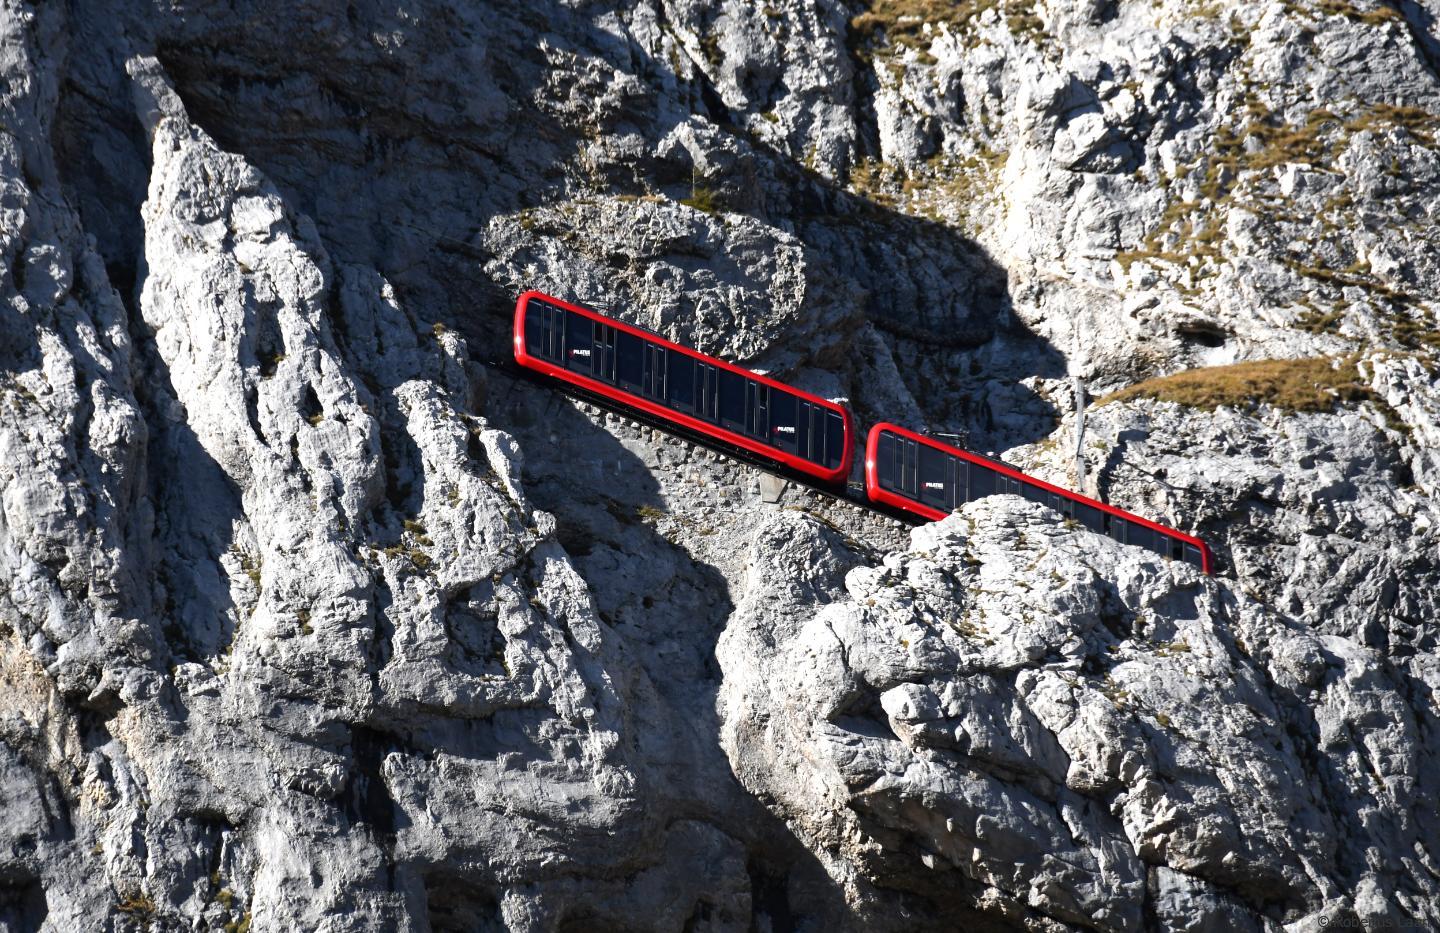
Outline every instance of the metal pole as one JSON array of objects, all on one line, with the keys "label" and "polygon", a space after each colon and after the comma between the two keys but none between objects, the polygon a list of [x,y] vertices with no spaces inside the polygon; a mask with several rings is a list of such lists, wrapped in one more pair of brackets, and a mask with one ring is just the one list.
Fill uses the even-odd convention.
[{"label": "metal pole", "polygon": [[1076,480],[1076,489],[1082,493],[1086,493],[1086,461],[1084,455],[1085,413],[1085,392],[1082,380],[1076,374],[1072,379],[1075,408],[1075,447],[1074,451]]}]

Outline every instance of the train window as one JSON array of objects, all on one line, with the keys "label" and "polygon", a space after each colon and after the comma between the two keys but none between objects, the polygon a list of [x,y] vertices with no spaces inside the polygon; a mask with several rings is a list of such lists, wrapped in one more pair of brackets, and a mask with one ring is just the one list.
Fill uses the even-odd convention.
[{"label": "train window", "polygon": [[616,348],[616,375],[618,384],[632,392],[640,389],[643,367],[643,359],[644,343],[641,338],[627,332],[620,332],[617,337]]},{"label": "train window", "polygon": [[797,413],[797,398],[789,393],[777,390],[770,391],[765,387],[770,397],[769,414],[769,442],[785,452],[793,454],[800,452]]},{"label": "train window", "polygon": [[745,427],[745,410],[746,380],[741,376],[728,370],[718,370],[718,404],[719,422],[722,426],[732,430],[743,432]]},{"label": "train window", "polygon": [[838,413],[827,410],[825,416],[824,464],[828,467],[834,468],[839,466],[844,460],[846,442],[843,417]]},{"label": "train window", "polygon": [[527,302],[525,317],[525,330],[524,334],[526,351],[532,355],[543,358],[549,355],[546,352],[544,324],[543,319],[543,305],[537,301],[532,299]]},{"label": "train window", "polygon": [[527,302],[525,335],[527,352],[543,359],[557,361],[561,360],[560,339],[565,311],[543,302],[532,299]]},{"label": "train window", "polygon": [[1000,478],[995,473],[994,469],[977,464],[971,464],[971,496],[968,500],[973,502],[979,498],[984,498],[988,495],[995,495],[995,479]]},{"label": "train window", "polygon": [[1020,488],[1020,494],[1027,500],[1044,504],[1048,504],[1049,497],[1044,489],[1029,483],[1019,482]]},{"label": "train window", "polygon": [[1147,549],[1154,550],[1154,534],[1150,529],[1132,522],[1127,522],[1126,543]]},{"label": "train window", "polygon": [[1199,567],[1203,567],[1203,562],[1201,550],[1193,545],[1185,544],[1183,548],[1183,561]]},{"label": "train window", "polygon": [[565,364],[567,368],[588,374],[592,372],[592,338],[593,322],[581,314],[569,313],[565,315]]},{"label": "train window", "polygon": [[641,389],[644,395],[656,398],[664,398],[664,391],[665,367],[667,354],[665,348],[648,342],[643,343],[644,364],[641,383]]},{"label": "train window", "polygon": [[897,446],[897,439],[889,433],[882,432],[879,436],[876,449],[876,462],[875,466],[878,484],[882,489],[894,491],[898,488],[898,476],[896,456]]},{"label": "train window", "polygon": [[947,462],[950,458],[941,451],[927,445],[920,445],[918,453],[918,497],[922,503],[936,508],[945,509],[949,507],[949,492],[947,480]]},{"label": "train window", "polygon": [[668,364],[667,387],[667,398],[671,406],[683,411],[693,411],[695,402],[695,364],[693,358],[683,353],[671,351]]},{"label": "train window", "polygon": [[1075,502],[1073,506],[1075,519],[1086,528],[1103,533],[1105,529],[1105,513],[1099,509],[1082,502]]},{"label": "train window", "polygon": [[1127,534],[1129,527],[1129,523],[1125,520],[1116,516],[1110,515],[1108,518],[1107,534],[1113,539],[1121,543],[1127,543],[1129,539]]}]

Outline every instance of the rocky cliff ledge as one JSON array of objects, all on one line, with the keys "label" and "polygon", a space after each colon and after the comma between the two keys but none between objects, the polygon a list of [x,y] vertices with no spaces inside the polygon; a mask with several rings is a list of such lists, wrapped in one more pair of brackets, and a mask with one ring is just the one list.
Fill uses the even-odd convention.
[{"label": "rocky cliff ledge", "polygon": [[[725,0],[217,3],[12,0],[0,21],[0,930],[1267,931],[1440,928],[1440,324],[1440,8],[1434,0],[874,0]],[[754,468],[513,379],[488,363],[505,356],[514,294],[529,286],[581,301],[850,404],[863,424],[883,418],[934,431],[1210,540],[1222,566],[1214,578],[1072,528],[1043,506],[998,496],[916,531],[798,488],[762,497]],[[1075,381],[1091,396],[1078,457]]]}]

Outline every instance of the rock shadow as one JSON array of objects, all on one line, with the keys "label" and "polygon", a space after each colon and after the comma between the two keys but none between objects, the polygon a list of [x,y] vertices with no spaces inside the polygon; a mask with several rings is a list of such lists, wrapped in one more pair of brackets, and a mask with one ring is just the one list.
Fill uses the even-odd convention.
[{"label": "rock shadow", "polygon": [[[782,822],[740,785],[718,740],[721,726],[716,702],[721,681],[715,648],[734,611],[729,582],[718,568],[704,562],[666,535],[682,528],[686,534],[715,534],[689,515],[673,512],[652,470],[686,468],[671,459],[674,448],[618,436],[564,396],[505,376],[497,377],[489,410],[507,423],[526,453],[524,484],[528,501],[556,516],[558,537],[590,586],[601,620],[622,638],[615,662],[621,671],[633,663],[645,673],[630,685],[636,750],[643,765],[662,778],[651,786],[650,816],[666,824],[687,818],[712,823],[745,845],[753,873],[763,873],[768,887],[755,901],[757,914],[786,930],[785,919],[804,913],[825,875],[812,855],[802,848]],[[801,900],[792,904],[783,896],[787,877],[799,886]]]},{"label": "rock shadow", "polygon": [[[448,84],[428,75],[417,90],[415,72],[387,59],[348,81],[329,71],[337,35],[351,36],[362,47],[385,20],[381,11],[350,8],[350,21],[315,24],[284,16],[247,18],[243,30],[225,31],[221,20],[156,38],[156,48],[192,118],[226,148],[242,153],[272,178],[296,208],[314,218],[327,247],[337,258],[379,269],[411,308],[462,332],[478,356],[494,358],[509,354],[507,323],[515,297],[480,268],[489,255],[476,244],[490,219],[581,196],[692,198],[698,176],[715,204],[794,233],[827,272],[847,285],[864,318],[883,332],[925,423],[909,425],[973,436],[982,447],[1034,442],[1052,431],[1056,410],[1020,380],[1065,375],[1062,354],[1015,317],[1006,270],[977,243],[951,227],[848,191],[744,132],[703,73],[679,88],[672,64],[598,26],[582,12],[554,3],[495,3],[476,10],[441,8],[452,24],[431,52],[465,61]],[[620,102],[577,112],[557,88],[556,56],[634,76],[640,83]],[[663,99],[684,96],[710,122],[704,142],[720,156],[702,164],[681,145],[659,152],[659,143],[689,117]],[[582,152],[604,136],[645,138],[646,152],[591,157]],[[874,416],[913,420],[904,413],[874,411]],[[864,386],[855,406],[868,416]],[[996,386],[1004,386],[1002,411],[994,401]]]},{"label": "rock shadow", "polygon": [[76,46],[88,51],[70,55],[57,97],[52,137],[60,185],[105,264],[106,276],[125,308],[130,335],[135,397],[148,429],[144,479],[145,496],[154,507],[147,526],[131,529],[128,538],[145,555],[135,575],[141,580],[153,574],[157,586],[130,594],[135,613],[155,620],[157,640],[167,646],[170,657],[156,663],[192,661],[213,664],[233,640],[236,608],[225,558],[243,573],[255,558],[238,549],[234,529],[245,520],[241,491],[206,449],[183,413],[186,400],[176,395],[169,372],[139,311],[138,300],[146,275],[142,210],[150,174],[150,150],[134,111],[123,66],[124,42],[110,30],[98,29],[96,19],[76,16]]},{"label": "rock shadow", "polygon": [[[452,74],[419,76],[402,56],[381,56],[370,40],[387,26],[385,9],[355,4],[325,22],[258,12],[237,23],[220,16],[157,24],[154,45],[192,119],[227,149],[241,153],[270,178],[295,210],[311,216],[334,259],[376,269],[396,288],[398,303],[462,333],[479,358],[507,357],[514,296],[482,271],[488,254],[474,245],[492,218],[587,194],[690,196],[697,166],[687,152],[618,157],[590,172],[577,152],[602,136],[637,135],[654,145],[685,118],[658,104],[669,67],[567,5],[499,3],[430,11],[441,23],[426,54],[456,57]],[[660,798],[747,837],[747,850],[777,845],[817,873],[817,864],[776,817],[740,788],[716,739],[714,646],[732,610],[723,574],[687,556],[654,527],[665,505],[642,457],[553,395],[546,422],[523,407],[550,394],[527,386],[525,403],[505,402],[497,377],[490,409],[497,423],[519,436],[530,464],[550,464],[563,473],[526,477],[531,501],[558,516],[561,540],[594,587],[601,612],[636,653],[664,704],[636,703],[640,755],[671,756]],[[734,130],[714,88],[698,77],[696,96],[726,144],[741,153],[730,170],[706,176],[724,207],[794,232],[817,262],[849,286],[862,319],[874,324],[902,363],[901,376],[929,426],[982,432],[989,386],[1000,381],[1025,401],[1046,407],[1019,379],[1063,374],[1059,353],[1016,321],[1004,269],[961,232],[849,192]],[[592,56],[638,77],[648,88],[610,113],[535,101],[557,76],[556,48],[566,55]],[[614,572],[629,561],[641,576],[675,560],[689,579],[679,612],[653,603],[643,585]],[[1051,425],[1035,419],[1016,443],[1048,435]],[[855,404],[866,417],[885,416],[860,397]],[[401,510],[414,491],[394,488]]]}]

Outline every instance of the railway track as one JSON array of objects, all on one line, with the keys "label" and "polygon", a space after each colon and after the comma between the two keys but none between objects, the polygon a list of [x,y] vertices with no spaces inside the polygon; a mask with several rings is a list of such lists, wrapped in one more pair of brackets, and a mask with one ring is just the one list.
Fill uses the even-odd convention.
[{"label": "railway track", "polygon": [[686,441],[809,490],[819,495],[910,527],[926,524],[929,520],[906,511],[871,501],[866,495],[863,484],[848,480],[843,489],[820,482],[809,475],[707,435],[574,385],[552,379],[518,365],[513,360],[492,359],[479,361],[492,371],[498,372],[513,381],[541,387],[625,418],[634,423]]}]

